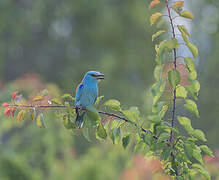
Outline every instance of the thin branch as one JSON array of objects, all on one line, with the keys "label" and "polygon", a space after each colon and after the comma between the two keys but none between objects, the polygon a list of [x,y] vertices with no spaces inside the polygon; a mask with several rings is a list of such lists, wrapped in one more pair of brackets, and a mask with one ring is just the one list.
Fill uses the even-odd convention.
[{"label": "thin branch", "polygon": [[[69,108],[69,107],[74,109],[77,107],[73,106],[59,105],[23,105],[13,104],[8,105],[11,107],[24,108]],[[137,123],[132,122],[126,118],[122,116],[120,116],[116,114],[102,111],[98,111],[99,114],[102,114],[108,116],[114,117],[125,121],[126,122],[128,122],[134,124],[134,126],[138,127]],[[141,130],[146,133],[151,134],[152,132],[142,127],[141,126]],[[158,137],[153,135],[153,138],[158,139]],[[86,108],[82,108],[85,110],[86,110]]]},{"label": "thin branch", "polygon": [[[173,104],[172,113],[171,126],[174,127],[175,116],[176,106],[176,88],[175,86],[173,93]],[[170,8],[168,2],[168,0],[166,0],[166,7],[168,12],[170,23],[172,30],[172,37],[174,38],[176,37],[173,21],[173,17],[172,19]],[[174,48],[173,50],[174,66],[175,71],[177,68],[177,55],[176,48]],[[169,139],[170,143],[172,142],[174,134],[172,129],[170,133],[170,137]],[[175,161],[175,156],[173,152],[171,152],[172,159],[172,163],[176,162]],[[176,179],[178,179],[179,173],[177,169],[176,170],[175,175],[176,173]]]}]

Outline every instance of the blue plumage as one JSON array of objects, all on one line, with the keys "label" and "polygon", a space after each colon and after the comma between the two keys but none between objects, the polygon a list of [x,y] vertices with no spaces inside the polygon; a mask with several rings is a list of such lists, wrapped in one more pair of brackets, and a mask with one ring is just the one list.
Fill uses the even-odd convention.
[{"label": "blue plumage", "polygon": [[100,79],[104,79],[104,75],[99,72],[95,71],[90,71],[86,73],[82,81],[78,86],[76,90],[75,102],[76,110],[76,114],[77,114],[75,123],[77,124],[80,129],[83,125],[83,117],[85,113],[86,112],[81,109],[78,108],[80,107],[85,108],[88,106],[94,105],[95,102],[98,96],[98,80]]}]

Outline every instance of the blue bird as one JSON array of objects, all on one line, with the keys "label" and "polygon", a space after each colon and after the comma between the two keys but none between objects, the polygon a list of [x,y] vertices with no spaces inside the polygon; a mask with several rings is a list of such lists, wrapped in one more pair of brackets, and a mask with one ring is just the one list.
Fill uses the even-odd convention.
[{"label": "blue bird", "polygon": [[104,74],[99,73],[101,72],[94,71],[90,71],[86,73],[82,81],[78,86],[76,90],[75,102],[76,110],[76,117],[75,124],[79,127],[77,128],[82,128],[83,124],[83,117],[85,113],[86,112],[82,109],[94,104],[98,96],[98,81],[102,79],[104,79]]}]

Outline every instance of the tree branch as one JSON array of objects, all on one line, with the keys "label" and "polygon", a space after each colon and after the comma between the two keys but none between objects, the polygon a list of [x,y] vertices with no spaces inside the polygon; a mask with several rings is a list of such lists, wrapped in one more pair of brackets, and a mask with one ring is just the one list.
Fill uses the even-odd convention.
[{"label": "tree branch", "polygon": [[[77,107],[73,106],[59,105],[23,105],[13,104],[9,104],[10,107],[23,108],[67,108],[69,107],[74,109]],[[138,127],[137,123],[133,122],[122,116],[120,116],[116,114],[102,111],[98,111],[99,114],[102,114],[108,116],[117,118],[126,121],[124,122],[128,122],[134,124],[134,126]],[[142,127],[141,126],[141,130],[146,133],[152,133],[152,132]],[[153,135],[153,138],[157,139],[158,137]],[[86,110],[86,108],[82,108],[85,110]]]}]

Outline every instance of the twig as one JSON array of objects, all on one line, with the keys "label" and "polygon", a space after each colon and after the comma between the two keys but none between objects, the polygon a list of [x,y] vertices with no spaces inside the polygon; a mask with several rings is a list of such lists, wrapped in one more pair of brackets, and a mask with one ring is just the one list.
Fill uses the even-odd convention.
[{"label": "twig", "polygon": [[[8,105],[11,107],[24,108],[71,108],[75,109],[77,107],[73,106],[59,105],[23,105],[13,104]],[[122,116],[120,116],[116,114],[102,111],[98,111],[99,114],[101,114],[117,118],[126,121],[124,122],[128,122],[134,124],[134,126],[138,127],[138,125],[136,123],[132,122],[126,118]],[[152,133],[152,132],[142,127],[141,126],[141,130],[146,133]],[[158,137],[153,135],[153,138],[158,139]],[[86,110],[86,108],[82,108],[85,110]]]}]

